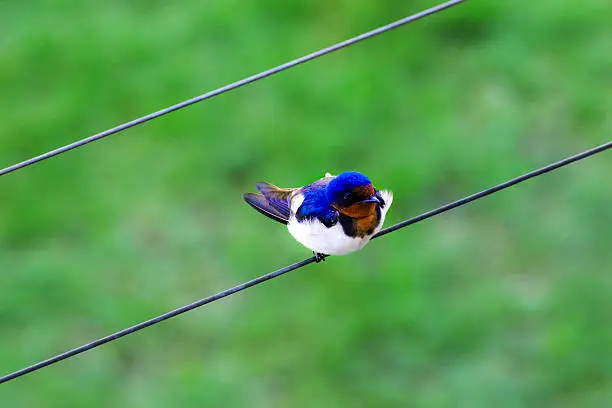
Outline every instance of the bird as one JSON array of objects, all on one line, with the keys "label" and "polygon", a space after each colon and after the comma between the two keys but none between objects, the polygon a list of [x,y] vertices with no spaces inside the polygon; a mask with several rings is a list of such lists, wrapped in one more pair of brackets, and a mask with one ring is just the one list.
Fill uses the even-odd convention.
[{"label": "bird", "polygon": [[312,251],[317,263],[323,260],[330,255],[343,255],[362,249],[381,228],[393,199],[392,192],[385,190],[376,190],[368,177],[358,171],[347,171],[334,176],[328,173],[322,178],[302,187],[296,188],[280,188],[268,182],[262,182],[254,184],[259,193],[246,193],[243,197],[246,202],[260,213],[278,222],[287,225],[289,233],[300,243]]}]

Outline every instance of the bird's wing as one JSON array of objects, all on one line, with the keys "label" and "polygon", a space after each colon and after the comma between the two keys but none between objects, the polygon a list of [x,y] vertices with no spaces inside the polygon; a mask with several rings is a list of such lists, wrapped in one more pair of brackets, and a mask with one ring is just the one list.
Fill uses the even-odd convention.
[{"label": "bird's wing", "polygon": [[274,220],[284,224],[288,224],[288,218],[271,206],[264,196],[259,194],[248,193],[243,196],[244,200],[256,210],[262,214]]},{"label": "bird's wing", "polygon": [[288,220],[290,216],[290,200],[292,193],[297,189],[291,188],[280,188],[270,183],[265,182],[261,182],[256,184],[257,189],[274,209],[281,214]]},{"label": "bird's wing", "polygon": [[287,188],[287,189],[280,188],[269,183],[263,182],[256,184],[256,188],[262,194],[245,194],[244,197],[245,201],[254,208],[263,214],[281,223],[287,224],[290,216],[290,201],[291,195],[296,189]]}]

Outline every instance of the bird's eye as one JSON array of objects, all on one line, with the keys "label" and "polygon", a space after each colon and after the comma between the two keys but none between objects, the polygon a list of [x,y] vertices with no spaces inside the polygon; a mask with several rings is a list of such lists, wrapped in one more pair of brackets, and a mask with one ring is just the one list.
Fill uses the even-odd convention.
[{"label": "bird's eye", "polygon": [[347,201],[351,201],[353,197],[352,193],[350,192],[346,192],[348,193],[345,193],[343,198]]}]

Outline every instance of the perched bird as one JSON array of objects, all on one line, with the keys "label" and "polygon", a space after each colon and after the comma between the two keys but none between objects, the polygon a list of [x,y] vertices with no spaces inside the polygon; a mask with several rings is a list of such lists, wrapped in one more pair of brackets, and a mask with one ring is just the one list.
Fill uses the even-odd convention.
[{"label": "perched bird", "polygon": [[326,172],[325,177],[301,188],[281,188],[266,182],[257,183],[256,187],[260,194],[248,193],[244,195],[244,200],[256,210],[272,219],[287,225],[290,233],[297,241],[313,251],[317,262],[324,260],[326,255],[342,255],[358,250],[365,246],[373,235],[381,229],[386,214],[392,202],[393,196],[391,192],[383,190],[379,191],[375,189],[368,177],[358,172],[350,171],[334,176]]}]

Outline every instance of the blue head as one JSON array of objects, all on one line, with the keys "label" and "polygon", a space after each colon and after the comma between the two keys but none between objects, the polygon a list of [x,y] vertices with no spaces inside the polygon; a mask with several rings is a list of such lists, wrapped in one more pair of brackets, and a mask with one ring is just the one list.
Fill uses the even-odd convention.
[{"label": "blue head", "polygon": [[329,182],[327,189],[327,198],[331,205],[343,214],[353,217],[363,217],[373,212],[380,203],[377,193],[369,178],[358,172],[350,171],[342,173]]}]

